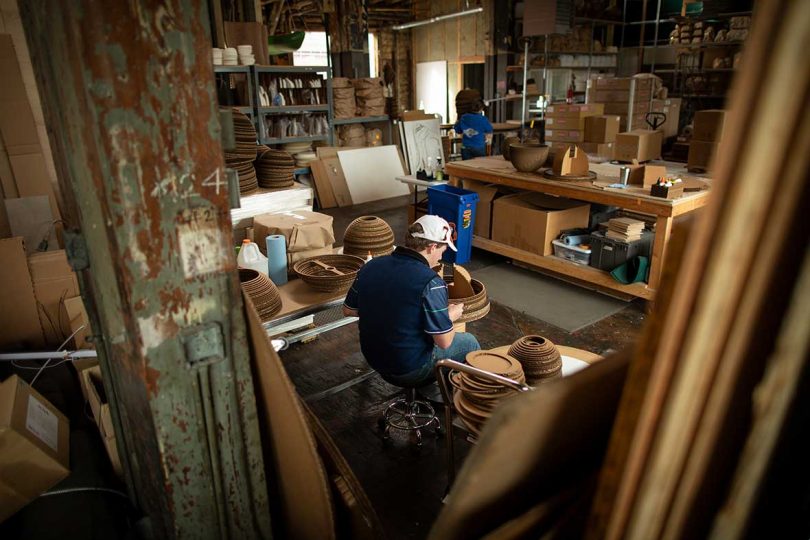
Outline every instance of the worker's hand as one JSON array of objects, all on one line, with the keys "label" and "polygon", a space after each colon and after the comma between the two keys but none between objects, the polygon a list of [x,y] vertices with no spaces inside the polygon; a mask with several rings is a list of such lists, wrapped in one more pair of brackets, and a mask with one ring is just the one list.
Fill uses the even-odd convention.
[{"label": "worker's hand", "polygon": [[448,312],[450,320],[454,322],[461,317],[463,310],[463,304],[459,303],[451,303],[449,305]]}]

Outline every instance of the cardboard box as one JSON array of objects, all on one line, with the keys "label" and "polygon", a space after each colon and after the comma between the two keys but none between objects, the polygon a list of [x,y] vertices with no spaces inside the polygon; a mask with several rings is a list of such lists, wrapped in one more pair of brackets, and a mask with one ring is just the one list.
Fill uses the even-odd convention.
[{"label": "cardboard box", "polygon": [[71,334],[69,320],[64,302],[66,298],[72,298],[80,294],[77,278],[69,264],[64,250],[58,250],[31,254],[28,258],[28,265],[32,280],[36,300],[41,306],[38,312],[45,339],[46,344],[56,346],[60,344]]},{"label": "cardboard box", "polygon": [[[630,99],[630,90],[603,90],[597,89],[593,94],[592,100],[596,103],[610,103],[614,102],[627,103]],[[633,101],[637,103],[648,102],[652,98],[651,90],[647,89],[636,90],[633,95]]]},{"label": "cardboard box", "polygon": [[556,117],[549,117],[545,119],[545,129],[564,130],[576,130],[583,131],[585,128],[585,121],[588,116],[560,116]]},{"label": "cardboard box", "polygon": [[0,239],[0,259],[3,265],[3,275],[4,279],[0,280],[0,350],[8,351],[20,348],[38,349],[45,344],[37,304],[22,237],[15,237],[8,239]]},{"label": "cardboard box", "polygon": [[584,151],[590,155],[594,155],[604,159],[613,159],[614,143],[602,143],[584,142],[579,145]]},{"label": "cardboard box", "polygon": [[583,117],[604,114],[604,105],[597,103],[591,103],[587,104],[557,104],[551,105],[546,108],[546,118],[571,117]]},{"label": "cardboard box", "polygon": [[[661,112],[667,115],[665,123],[658,128],[663,130],[665,138],[676,137],[679,132],[679,125],[682,102],[681,98],[670,98],[666,99],[655,99],[652,101],[651,112]],[[639,124],[634,121],[634,125],[639,126],[644,125],[643,123]]]},{"label": "cardboard box", "polygon": [[700,172],[705,172],[709,170],[711,162],[717,150],[718,144],[719,143],[695,140],[691,140],[689,146],[687,168],[689,171]]},{"label": "cardboard box", "polygon": [[649,77],[623,77],[621,78],[600,78],[594,80],[595,88],[599,90],[629,90],[633,81],[635,80],[637,90],[649,90],[653,88],[653,78]]},{"label": "cardboard box", "polygon": [[96,365],[79,371],[82,389],[86,399],[89,404],[95,421],[99,429],[103,442],[111,461],[114,471],[119,477],[123,477],[123,471],[117,448],[117,443],[109,405],[104,388],[100,366]]},{"label": "cardboard box", "polygon": [[38,135],[35,121],[25,88],[22,74],[14,48],[11,35],[3,33],[0,37],[0,71],[3,75],[3,82],[0,92],[0,131],[6,151],[9,156],[39,152],[40,148]]},{"label": "cardboard box", "polygon": [[640,162],[660,158],[663,136],[662,131],[640,130],[634,130],[632,131],[618,134],[616,138],[614,149],[614,159],[619,161],[632,162],[634,159]]},{"label": "cardboard box", "polygon": [[704,110],[702,111],[697,111],[694,116],[694,128],[692,138],[694,140],[712,142],[719,142],[722,136],[725,118],[725,110]]},{"label": "cardboard box", "polygon": [[74,334],[74,349],[95,349],[94,345],[86,339],[90,336],[91,329],[88,316],[81,296],[77,296],[72,298],[66,298],[64,304],[69,326],[70,334]]},{"label": "cardboard box", "polygon": [[540,255],[550,255],[553,251],[552,240],[556,239],[563,229],[588,227],[590,205],[583,202],[532,192],[502,196],[494,201],[492,219],[492,240]]},{"label": "cardboard box", "polygon": [[293,273],[292,266],[294,263],[304,259],[321,255],[327,255],[336,253],[336,249],[331,245],[326,247],[300,252],[287,253],[288,273]]},{"label": "cardboard box", "polygon": [[65,416],[35,390],[15,374],[0,383],[0,523],[8,518],[42,493],[55,485],[69,474],[69,422]]},{"label": "cardboard box", "polygon": [[546,141],[557,142],[580,142],[584,140],[584,132],[577,130],[558,130],[556,129],[552,130],[546,129],[545,136]]},{"label": "cardboard box", "polygon": [[600,115],[586,118],[585,125],[584,140],[593,143],[607,143],[614,142],[619,131],[620,117],[616,115]]},{"label": "cardboard box", "polygon": [[497,185],[493,184],[488,184],[474,180],[462,179],[462,188],[476,192],[479,197],[476,208],[473,235],[489,239],[491,235],[492,207],[494,200],[504,194],[504,190]]},{"label": "cardboard box", "polygon": [[290,253],[310,251],[327,247],[331,248],[335,240],[332,226],[333,218],[327,215],[308,211],[299,211],[277,214],[264,214],[255,216],[253,225],[255,242],[266,256],[266,244],[265,240],[268,235],[284,235],[287,242],[287,252]]},{"label": "cardboard box", "polygon": [[642,186],[646,188],[651,186],[660,178],[667,175],[667,170],[665,166],[655,165],[641,165],[639,166],[631,166],[631,172],[628,180],[628,184]]}]

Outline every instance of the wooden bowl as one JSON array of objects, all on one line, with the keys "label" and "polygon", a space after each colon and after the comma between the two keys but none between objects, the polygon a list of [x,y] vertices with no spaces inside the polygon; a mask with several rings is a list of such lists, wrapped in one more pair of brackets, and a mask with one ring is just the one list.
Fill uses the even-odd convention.
[{"label": "wooden bowl", "polygon": [[[521,144],[520,137],[516,136],[512,136],[508,137],[505,137],[501,144],[500,149],[501,153],[504,157],[505,160],[509,161],[511,157],[511,145],[516,144]],[[539,143],[539,139],[531,138],[526,140],[524,144]]]},{"label": "wooden bowl", "polygon": [[549,146],[538,143],[514,143],[510,145],[510,160],[515,168],[521,172],[533,172],[539,169],[545,162],[549,153]]}]

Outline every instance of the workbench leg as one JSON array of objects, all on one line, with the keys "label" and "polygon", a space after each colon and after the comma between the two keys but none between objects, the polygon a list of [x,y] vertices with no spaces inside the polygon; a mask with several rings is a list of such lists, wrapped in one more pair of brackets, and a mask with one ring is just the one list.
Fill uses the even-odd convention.
[{"label": "workbench leg", "polygon": [[655,235],[652,252],[652,256],[649,273],[648,287],[652,289],[658,290],[661,275],[665,257],[665,253],[671,230],[673,218],[669,217],[657,216]]}]

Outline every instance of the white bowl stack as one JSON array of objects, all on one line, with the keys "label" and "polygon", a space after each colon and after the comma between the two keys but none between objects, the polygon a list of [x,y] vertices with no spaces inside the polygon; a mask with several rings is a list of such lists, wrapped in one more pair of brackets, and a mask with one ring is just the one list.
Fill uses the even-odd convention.
[{"label": "white bowl stack", "polygon": [[252,45],[239,45],[236,49],[238,53],[239,64],[244,65],[255,65],[255,58],[253,54]]},{"label": "white bowl stack", "polygon": [[234,66],[238,65],[238,54],[236,48],[226,48],[223,52],[223,64],[227,66]]},{"label": "white bowl stack", "polygon": [[223,49],[219,48],[212,48],[212,61],[214,65],[222,65],[223,63]]}]

